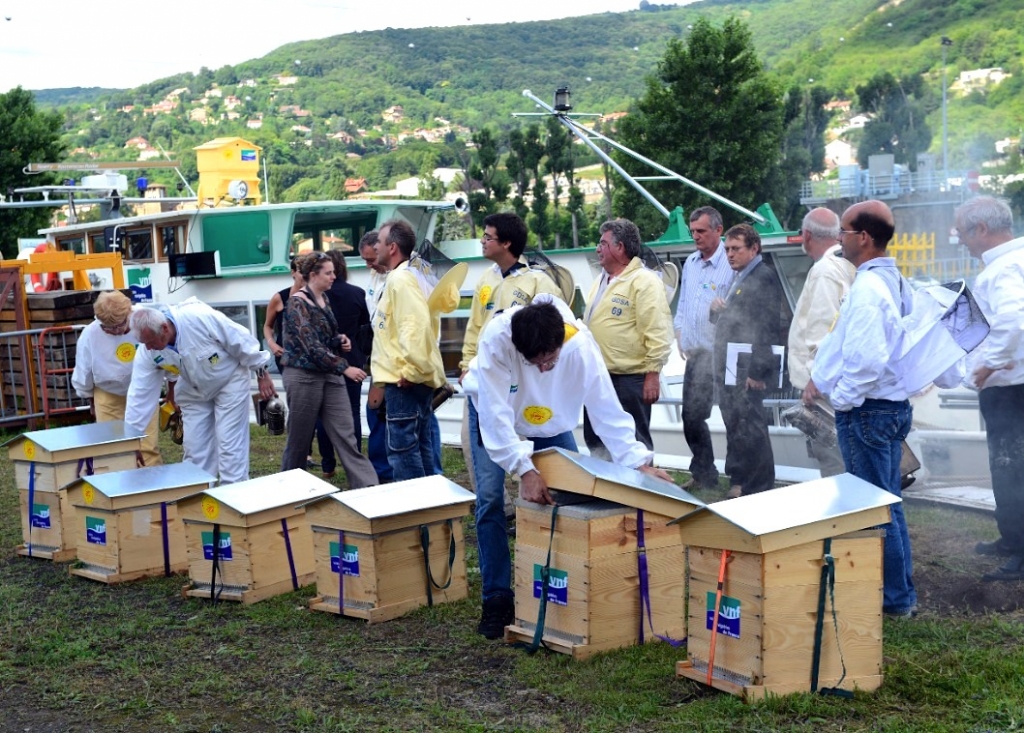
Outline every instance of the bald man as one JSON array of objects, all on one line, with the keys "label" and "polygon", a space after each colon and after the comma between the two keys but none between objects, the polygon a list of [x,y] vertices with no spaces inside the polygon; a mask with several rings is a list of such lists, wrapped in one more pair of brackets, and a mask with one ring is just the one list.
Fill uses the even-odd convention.
[{"label": "bald man", "polygon": [[[901,493],[901,444],[911,429],[912,413],[898,357],[904,334],[901,318],[912,311],[912,288],[902,277],[893,258],[885,250],[895,231],[891,209],[881,201],[869,200],[851,206],[841,216],[839,236],[843,257],[856,267],[856,277],[832,330],[821,343],[804,396],[805,402],[827,394],[836,412],[837,435],[847,471],[900,497]],[[891,505],[891,523],[883,526],[886,531],[884,545],[883,613],[895,617],[909,617],[917,613],[917,597],[912,578],[911,545],[901,503]]]},{"label": "bald man", "polygon": [[[791,384],[801,391],[807,386],[819,345],[834,323],[842,302],[848,293],[856,272],[854,266],[842,256],[839,243],[840,217],[828,208],[815,208],[804,217],[801,229],[803,251],[815,262],[809,271],[794,311],[788,338],[788,364]],[[845,465],[838,445],[831,445],[809,436],[807,440],[809,453],[817,461],[822,476],[832,476],[845,472]]]}]

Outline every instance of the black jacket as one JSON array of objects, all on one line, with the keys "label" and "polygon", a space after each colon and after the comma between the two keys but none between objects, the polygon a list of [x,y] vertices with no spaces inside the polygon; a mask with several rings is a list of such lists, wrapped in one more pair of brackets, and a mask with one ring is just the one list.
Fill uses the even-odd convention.
[{"label": "black jacket", "polygon": [[370,320],[363,290],[353,284],[336,280],[326,294],[330,305],[338,325],[339,332],[349,338],[352,343],[352,350],[342,354],[351,365],[364,369],[370,356],[362,351],[360,333],[369,329]]},{"label": "black jacket", "polygon": [[780,330],[782,291],[775,271],[762,261],[749,273],[737,290],[728,301],[726,308],[717,314],[712,314],[712,320],[716,323],[715,340],[715,359],[716,373],[721,384],[725,376],[727,343],[752,344],[752,354],[748,357],[739,357],[736,384],[742,387],[747,377],[764,382],[769,390],[778,386],[780,359],[772,353],[772,345],[783,345],[787,343]]}]

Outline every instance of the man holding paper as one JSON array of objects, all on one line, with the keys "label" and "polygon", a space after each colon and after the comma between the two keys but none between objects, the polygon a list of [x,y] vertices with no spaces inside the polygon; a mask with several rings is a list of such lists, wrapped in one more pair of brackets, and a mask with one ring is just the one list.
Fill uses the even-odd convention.
[{"label": "man holding paper", "polygon": [[721,390],[720,407],[726,429],[727,447],[725,471],[730,477],[729,498],[774,489],[775,474],[774,461],[763,405],[765,391],[769,386],[778,387],[781,375],[780,316],[782,294],[778,279],[762,261],[760,236],[750,225],[740,224],[729,229],[725,236],[725,254],[735,275],[726,297],[712,300],[710,318],[715,324],[715,343],[714,354],[717,384]]}]

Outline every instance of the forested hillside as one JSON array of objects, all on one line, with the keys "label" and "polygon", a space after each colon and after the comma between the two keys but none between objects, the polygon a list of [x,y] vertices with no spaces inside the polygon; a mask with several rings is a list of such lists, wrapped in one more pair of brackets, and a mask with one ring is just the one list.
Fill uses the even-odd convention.
[{"label": "forested hillside", "polygon": [[[186,176],[195,177],[193,146],[217,136],[240,135],[262,146],[276,174],[271,191],[276,199],[342,194],[346,177],[365,177],[370,188],[386,188],[399,178],[426,172],[439,165],[466,166],[463,143],[484,126],[495,130],[501,150],[507,150],[507,131],[523,126],[510,113],[531,110],[521,91],[526,87],[547,100],[558,85],[570,85],[578,111],[608,113],[627,110],[644,91],[644,79],[656,72],[670,38],[684,40],[699,17],[718,25],[731,16],[747,24],[761,59],[783,89],[821,87],[829,98],[858,100],[857,90],[880,71],[890,71],[898,85],[915,76],[923,80],[915,98],[933,133],[940,129],[942,35],[953,41],[946,47],[950,85],[962,70],[999,66],[1010,76],[996,86],[950,94],[950,167],[976,165],[986,158],[996,140],[1017,135],[1024,124],[1024,39],[1024,9],[1012,0],[754,0],[729,2],[706,0],[682,8],[644,4],[646,9],[553,21],[422,29],[387,29],[290,44],[261,58],[218,69],[178,75],[129,90],[49,90],[36,93],[40,106],[57,106],[67,117],[64,139],[73,158],[137,159],[139,147],[124,149],[128,140],[141,136],[152,149],[163,150],[184,161]],[[939,151],[940,135],[929,137],[932,151]]]}]

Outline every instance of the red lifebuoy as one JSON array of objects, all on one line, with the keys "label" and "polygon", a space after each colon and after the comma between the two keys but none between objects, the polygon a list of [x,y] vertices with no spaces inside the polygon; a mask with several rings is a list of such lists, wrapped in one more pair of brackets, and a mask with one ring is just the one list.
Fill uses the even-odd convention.
[{"label": "red lifebuoy", "polygon": [[[33,273],[30,275],[33,291],[37,293],[42,292],[60,290],[61,286],[59,273],[55,272],[51,272],[44,276],[38,273]],[[48,251],[50,245],[43,243],[36,246],[34,252],[36,253]]]}]

